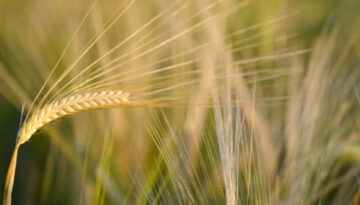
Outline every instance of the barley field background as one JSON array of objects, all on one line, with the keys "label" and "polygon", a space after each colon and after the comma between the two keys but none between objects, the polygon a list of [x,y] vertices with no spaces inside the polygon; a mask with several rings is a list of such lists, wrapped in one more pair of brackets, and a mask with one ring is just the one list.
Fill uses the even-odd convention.
[{"label": "barley field background", "polygon": [[0,0],[0,189],[4,204],[271,204],[360,204],[360,1],[356,0],[294,0],[79,0]]}]

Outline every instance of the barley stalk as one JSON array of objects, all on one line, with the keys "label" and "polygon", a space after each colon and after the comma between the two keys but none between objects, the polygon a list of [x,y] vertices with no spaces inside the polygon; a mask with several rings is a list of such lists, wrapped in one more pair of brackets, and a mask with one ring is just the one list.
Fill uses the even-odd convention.
[{"label": "barley stalk", "polygon": [[3,203],[7,205],[11,203],[11,195],[14,181],[17,157],[18,150],[20,146],[30,139],[33,134],[39,129],[48,123],[64,116],[79,112],[81,111],[97,109],[114,107],[122,105],[128,102],[129,93],[124,92],[120,91],[115,91],[110,91],[88,92],[86,93],[76,94],[65,97],[52,103],[46,105],[42,108],[34,112],[30,118],[24,123],[19,132],[15,148],[13,154],[12,159],[10,163],[7,175],[5,186],[4,199]]}]

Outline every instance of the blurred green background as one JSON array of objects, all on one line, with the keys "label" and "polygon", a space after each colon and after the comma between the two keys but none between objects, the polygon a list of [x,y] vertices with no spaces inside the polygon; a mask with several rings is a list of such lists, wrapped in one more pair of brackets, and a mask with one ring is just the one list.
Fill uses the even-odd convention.
[{"label": "blurred green background", "polygon": [[[252,2],[254,13],[254,17],[261,21],[274,17],[286,10],[292,11],[295,15],[291,20],[291,24],[286,26],[289,33],[298,33],[297,44],[310,49],[323,30],[334,28],[338,29],[344,37],[353,35],[355,31],[360,32],[360,0],[303,0],[299,1],[289,0],[254,0]],[[38,200],[40,188],[42,186],[47,156],[51,146],[51,140],[40,133],[40,134],[33,138],[31,143],[26,143],[20,150],[17,169],[13,200],[13,204],[33,204],[33,202]],[[34,4],[38,4],[37,0],[0,0],[0,59],[4,64],[8,63],[11,64],[10,69],[16,69],[13,65],[24,63],[12,55],[15,52],[22,52],[21,44],[25,42],[18,43],[19,51],[9,50],[7,41],[11,41],[11,35],[22,36],[27,36],[33,34],[23,33],[14,33],[22,30],[13,31],[13,27],[22,27],[32,15],[31,9]],[[0,142],[0,193],[3,193],[3,186],[7,169],[10,159],[19,125],[20,115],[20,110],[10,102],[0,92],[0,131],[1,135]],[[50,52],[53,51],[51,47],[57,44],[62,48],[67,38],[60,32],[54,31],[50,31],[53,35],[60,35],[60,42],[55,42],[46,49]],[[89,4],[89,1],[73,2],[75,1],[62,1],[61,4],[65,4],[64,8],[68,7],[86,5],[85,10]],[[356,45],[358,53],[360,53],[360,42]],[[54,16],[59,11],[51,10]],[[52,56],[58,56],[59,50],[55,49],[57,53]],[[31,46],[33,42],[27,41],[28,45]],[[60,200],[54,204],[63,204]],[[65,173],[64,180],[69,180]],[[55,59],[50,59],[49,62],[55,62]],[[9,70],[9,72],[19,72],[14,70]],[[61,195],[61,189],[56,191]],[[358,63],[356,58],[353,63]],[[40,84],[43,82],[36,82]]]}]

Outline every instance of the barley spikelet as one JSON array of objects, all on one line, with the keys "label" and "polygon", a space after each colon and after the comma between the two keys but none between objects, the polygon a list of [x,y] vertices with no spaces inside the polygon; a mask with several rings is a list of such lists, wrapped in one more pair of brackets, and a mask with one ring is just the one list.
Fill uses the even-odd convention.
[{"label": "barley spikelet", "polygon": [[18,136],[19,136],[17,144],[22,144],[28,140],[36,131],[44,125],[52,121],[61,117],[81,111],[93,109],[105,108],[118,106],[128,102],[128,98],[129,94],[121,91],[102,91],[100,92],[91,92],[79,94],[72,95],[61,99],[47,105],[33,114],[31,118],[22,127],[20,131]]},{"label": "barley spikelet", "polygon": [[21,145],[30,139],[35,132],[46,124],[57,119],[67,115],[82,111],[89,110],[114,107],[126,104],[128,101],[129,93],[124,92],[120,91],[113,91],[107,91],[89,92],[80,94],[76,94],[65,97],[54,102],[46,105],[42,108],[33,113],[31,117],[24,123],[19,132],[18,137],[9,168],[7,175],[4,196],[3,204],[11,204],[11,194],[13,187],[16,166],[16,162],[18,150]]}]

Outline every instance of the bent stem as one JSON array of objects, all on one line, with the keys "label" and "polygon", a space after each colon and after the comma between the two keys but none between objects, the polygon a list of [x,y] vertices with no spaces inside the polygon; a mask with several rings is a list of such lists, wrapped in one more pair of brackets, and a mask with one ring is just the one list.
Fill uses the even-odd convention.
[{"label": "bent stem", "polygon": [[16,167],[17,160],[18,150],[20,146],[20,143],[17,142],[16,146],[15,146],[11,160],[9,166],[7,173],[5,184],[4,194],[3,199],[3,205],[10,205],[11,203],[11,198],[14,182]]}]

